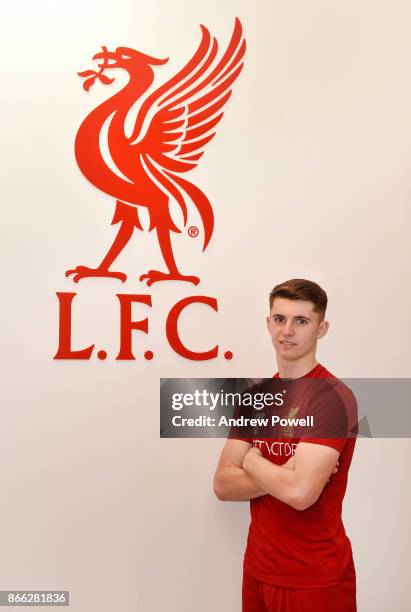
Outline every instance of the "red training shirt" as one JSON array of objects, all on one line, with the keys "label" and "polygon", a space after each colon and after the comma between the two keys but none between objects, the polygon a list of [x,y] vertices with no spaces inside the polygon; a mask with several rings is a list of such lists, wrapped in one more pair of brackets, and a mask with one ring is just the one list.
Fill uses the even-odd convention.
[{"label": "red training shirt", "polygon": [[[291,588],[319,588],[338,584],[348,568],[353,566],[352,550],[342,522],[342,503],[346,488],[348,473],[355,445],[355,438],[305,438],[267,439],[252,439],[253,444],[259,447],[264,457],[275,464],[282,465],[292,456],[299,441],[323,444],[334,448],[340,452],[338,473],[332,475],[316,503],[305,511],[299,511],[269,495],[250,500],[251,521],[244,561],[244,571],[263,582]],[[318,363],[304,378],[336,378]]]}]

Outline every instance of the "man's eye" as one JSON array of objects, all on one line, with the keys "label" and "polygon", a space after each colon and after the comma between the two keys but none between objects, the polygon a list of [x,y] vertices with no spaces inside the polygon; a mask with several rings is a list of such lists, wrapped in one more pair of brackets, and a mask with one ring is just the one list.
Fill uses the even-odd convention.
[{"label": "man's eye", "polygon": [[274,321],[277,323],[281,323],[283,322],[283,318],[281,317],[274,317]]},{"label": "man's eye", "polygon": [[298,319],[298,323],[302,325],[308,324],[306,323],[308,322],[304,319]]}]

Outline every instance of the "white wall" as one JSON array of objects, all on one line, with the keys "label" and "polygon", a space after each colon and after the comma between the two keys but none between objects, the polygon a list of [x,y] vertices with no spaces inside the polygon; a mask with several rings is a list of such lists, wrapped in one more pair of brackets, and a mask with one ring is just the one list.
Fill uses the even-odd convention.
[{"label": "white wall", "polygon": [[[409,245],[411,182],[411,7],[408,2],[326,1],[187,2],[183,0],[28,2],[3,7],[1,43],[3,178],[2,248],[3,370],[0,455],[1,501],[0,529],[1,553],[0,589],[70,589],[73,612],[239,611],[241,566],[248,521],[247,505],[219,503],[212,495],[210,483],[222,440],[159,440],[159,376],[268,376],[275,370],[274,358],[264,325],[268,293],[275,283],[295,276],[316,279],[329,292],[331,329],[320,350],[321,361],[338,375],[349,377],[410,376],[409,326],[410,322]],[[199,43],[201,22],[211,29],[224,49],[236,15],[242,19],[248,43],[246,68],[236,84],[217,134],[191,179],[206,192],[215,207],[216,227],[212,243],[204,254],[196,242],[182,236],[175,240],[178,254],[202,279],[198,292],[219,298],[219,314],[199,309],[182,319],[187,340],[200,350],[215,342],[235,353],[234,359],[194,363],[178,358],[166,344],[163,329],[165,313],[175,301],[198,290],[179,284],[142,289],[136,278],[159,259],[153,234],[138,234],[118,261],[129,276],[125,287],[114,281],[84,281],[76,287],[63,273],[76,264],[97,264],[113,236],[113,201],[87,183],[74,162],[74,136],[85,115],[108,95],[106,87],[95,86],[87,97],[75,72],[91,67],[91,57],[102,46],[128,46],[171,61],[156,72],[159,84],[185,63]],[[410,440],[366,440],[358,444],[345,506],[346,527],[352,539],[357,568],[360,612],[407,611],[411,594],[407,580],[410,494],[407,474]],[[137,361],[56,362],[58,309],[55,291],[76,291],[79,305],[74,317],[74,342],[83,347],[95,341],[112,355],[118,344],[118,311],[115,292],[151,293],[154,304],[149,338],[136,336]],[[152,363],[140,357],[147,347],[156,351]]]}]

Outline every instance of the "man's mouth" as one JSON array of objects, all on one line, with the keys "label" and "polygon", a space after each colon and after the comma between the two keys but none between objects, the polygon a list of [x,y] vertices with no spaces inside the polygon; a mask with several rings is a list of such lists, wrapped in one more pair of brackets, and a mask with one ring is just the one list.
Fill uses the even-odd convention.
[{"label": "man's mouth", "polygon": [[289,341],[280,341],[281,344],[288,346],[292,346],[296,345],[296,343]]}]

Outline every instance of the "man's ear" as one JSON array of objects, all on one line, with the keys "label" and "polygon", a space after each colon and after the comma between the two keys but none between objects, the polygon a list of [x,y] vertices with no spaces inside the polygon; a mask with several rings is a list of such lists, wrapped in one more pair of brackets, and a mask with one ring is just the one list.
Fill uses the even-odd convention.
[{"label": "man's ear", "polygon": [[328,331],[329,327],[329,322],[325,320],[324,320],[320,323],[317,335],[317,338],[320,339],[324,336],[325,336]]},{"label": "man's ear", "polygon": [[270,316],[269,314],[266,318],[266,323],[268,332],[270,333]]}]

